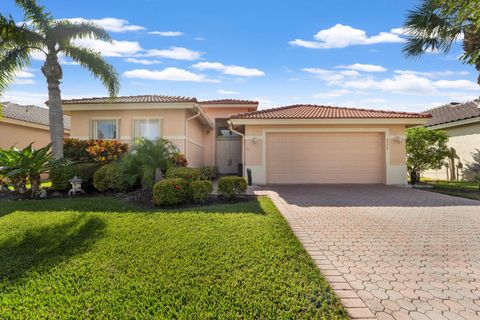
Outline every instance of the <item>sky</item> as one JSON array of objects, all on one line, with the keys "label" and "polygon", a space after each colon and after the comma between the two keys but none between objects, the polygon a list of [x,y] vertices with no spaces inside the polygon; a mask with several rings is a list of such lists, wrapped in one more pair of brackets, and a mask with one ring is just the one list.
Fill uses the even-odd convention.
[{"label": "sky", "polygon": [[[430,52],[420,58],[406,58],[402,52],[405,37],[401,27],[408,11],[418,5],[420,1],[408,0],[288,0],[276,1],[244,0],[240,1],[184,0],[167,1],[153,0],[118,1],[108,0],[38,0],[55,18],[76,21],[92,20],[106,29],[114,40],[112,44],[89,39],[79,40],[75,44],[98,50],[115,67],[120,76],[121,86],[120,95],[158,94],[194,97],[200,100],[215,99],[247,99],[259,101],[261,109],[294,104],[314,104],[405,111],[422,111],[441,104],[466,101],[480,96],[475,67],[458,62],[461,52],[461,42],[456,43],[448,54]],[[47,86],[40,69],[44,57],[39,53],[33,53],[30,66],[17,74],[17,78],[0,100],[44,106],[47,95]],[[109,95],[106,89],[84,69],[66,58],[62,57],[64,75],[61,86],[63,99]],[[4,15],[11,14],[18,23],[24,20],[22,13],[14,4],[14,0],[3,0],[0,12]]]}]

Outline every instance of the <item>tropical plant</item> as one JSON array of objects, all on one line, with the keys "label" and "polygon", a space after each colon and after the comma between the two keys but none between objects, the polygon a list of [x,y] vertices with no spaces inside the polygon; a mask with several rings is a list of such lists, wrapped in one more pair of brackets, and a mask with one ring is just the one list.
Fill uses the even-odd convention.
[{"label": "tropical plant", "polygon": [[[463,40],[463,47],[464,53],[459,59],[465,63],[473,65],[480,73],[480,8],[478,0],[464,0],[460,1],[442,0],[423,0],[422,3],[413,10],[409,12],[403,28],[407,35],[407,41],[403,49],[404,53],[408,56],[420,56],[429,52],[441,52],[448,53],[455,41]],[[480,75],[477,80],[480,85]]]},{"label": "tropical plant", "polygon": [[158,182],[153,186],[152,198],[152,202],[156,205],[176,205],[184,203],[188,201],[192,192],[190,186],[186,180],[179,178],[172,179],[165,179]]},{"label": "tropical plant", "polygon": [[418,181],[422,172],[429,169],[439,169],[445,164],[445,158],[451,153],[447,145],[448,140],[448,136],[445,131],[439,130],[430,130],[423,127],[414,127],[406,130],[407,137],[406,139],[407,167],[412,185],[416,184]]},{"label": "tropical plant", "polygon": [[[463,178],[464,180],[471,181],[475,181],[479,183],[480,185],[480,150],[476,148],[476,152],[472,153],[473,161],[466,164],[465,167],[462,172]],[[480,186],[479,184],[479,188],[480,190]]]},{"label": "tropical plant", "polygon": [[89,162],[94,161],[88,151],[89,143],[87,140],[81,140],[73,138],[64,138],[64,158],[72,161]]},{"label": "tropical plant", "polygon": [[97,163],[102,164],[107,164],[114,161],[118,160],[120,157],[128,152],[128,144],[119,142],[116,140],[89,140],[88,143],[87,152],[92,160]]},{"label": "tropical plant", "polygon": [[41,70],[47,81],[48,87],[48,97],[50,132],[53,154],[56,159],[63,158],[63,144],[64,130],[60,83],[63,73],[59,59],[59,55],[65,55],[89,70],[92,75],[100,79],[103,84],[108,90],[111,98],[118,94],[120,84],[117,72],[99,53],[89,49],[77,46],[73,40],[84,38],[101,40],[111,42],[112,40],[108,33],[101,27],[90,22],[82,22],[78,23],[65,20],[57,20],[34,0],[15,0],[16,4],[24,11],[24,22],[17,23],[10,17],[6,17],[0,14],[0,94],[4,92],[9,84],[13,83],[18,72],[30,64],[31,54],[41,52],[45,54],[46,58]]},{"label": "tropical plant", "polygon": [[127,182],[132,185],[136,183],[136,181],[141,181],[142,187],[145,189],[150,189],[154,186],[157,171],[166,172],[172,155],[177,154],[179,149],[170,141],[165,139],[159,139],[154,141],[142,139],[138,141],[130,154],[121,159],[119,165]]},{"label": "tropical plant", "polygon": [[171,166],[176,167],[186,167],[188,164],[188,162],[184,154],[180,153],[181,152],[177,152],[173,154],[172,155],[170,161],[171,162]]},{"label": "tropical plant", "polygon": [[14,148],[6,150],[0,150],[0,175],[6,176],[12,183],[16,191],[20,193],[25,193],[26,189],[26,181],[30,182],[31,188],[31,192],[32,198],[39,193],[41,182],[41,174],[49,172],[53,168],[61,166],[65,164],[63,159],[55,159],[52,153],[50,144],[40,149],[34,149],[31,144],[21,150]]},{"label": "tropical plant", "polygon": [[200,180],[200,173],[199,169],[195,168],[183,167],[171,167],[167,170],[166,175],[166,177],[170,179],[175,178],[180,178],[185,179],[189,183]]}]

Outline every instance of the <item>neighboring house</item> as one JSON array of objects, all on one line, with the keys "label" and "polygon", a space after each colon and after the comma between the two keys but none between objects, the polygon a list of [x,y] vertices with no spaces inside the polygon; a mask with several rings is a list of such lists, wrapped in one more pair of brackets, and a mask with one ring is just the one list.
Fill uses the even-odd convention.
[{"label": "neighboring house", "polygon": [[[0,148],[5,149],[15,146],[18,148],[23,148],[33,142],[35,147],[42,147],[50,143],[48,109],[32,105],[22,105],[6,102],[1,102],[2,106],[0,120]],[[70,132],[70,116],[64,116],[65,136],[69,136]]]},{"label": "neighboring house", "polygon": [[137,138],[155,139],[161,137],[173,141],[186,156],[191,166],[196,167],[210,165],[217,165],[221,174],[235,174],[244,163],[244,168],[251,170],[254,184],[295,183],[366,183],[407,184],[407,174],[405,160],[405,127],[425,124],[430,115],[426,114],[306,105],[298,105],[257,111],[258,103],[253,101],[231,100],[198,101],[192,98],[151,95],[143,96],[120,97],[113,100],[106,98],[76,99],[63,101],[64,111],[72,117],[72,137],[82,139],[98,138],[119,140],[131,143]]},{"label": "neighboring house", "polygon": [[[458,159],[455,160],[455,165],[459,174],[459,178],[462,179],[462,172],[461,167],[473,161],[472,153],[479,149],[480,151],[480,110],[477,99],[466,103],[452,103],[425,111],[433,115],[426,124],[426,127],[432,130],[442,130],[446,131],[449,137],[448,145],[455,149]],[[432,170],[425,173],[421,176],[432,179],[445,180],[450,179],[450,173],[446,165],[445,167],[439,170]],[[461,164],[459,169],[459,162]]]}]

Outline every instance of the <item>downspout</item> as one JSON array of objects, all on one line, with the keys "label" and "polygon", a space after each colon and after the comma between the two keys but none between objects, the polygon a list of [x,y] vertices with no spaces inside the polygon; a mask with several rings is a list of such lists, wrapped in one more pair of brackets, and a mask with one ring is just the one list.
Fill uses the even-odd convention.
[{"label": "downspout", "polygon": [[243,161],[242,176],[244,177],[246,176],[245,171],[246,173],[246,155],[245,148],[246,146],[245,135],[238,131],[234,130],[233,123],[231,120],[227,120],[228,126],[230,131],[241,136],[242,138],[242,163]]},{"label": "downspout", "polygon": [[198,118],[201,114],[198,110],[198,107],[194,107],[194,111],[197,112],[197,113],[190,117],[186,119],[185,124],[185,142],[184,147],[185,153],[185,157],[187,160],[188,161],[188,122],[191,120]]}]

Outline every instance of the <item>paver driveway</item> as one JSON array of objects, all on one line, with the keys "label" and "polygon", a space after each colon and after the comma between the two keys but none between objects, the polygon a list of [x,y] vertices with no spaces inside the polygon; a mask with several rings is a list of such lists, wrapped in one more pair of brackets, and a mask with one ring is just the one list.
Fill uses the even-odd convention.
[{"label": "paver driveway", "polygon": [[270,195],[292,228],[343,302],[352,318],[405,319],[480,319],[480,202],[406,188],[377,185],[311,185],[307,186],[272,186],[257,192]]}]

